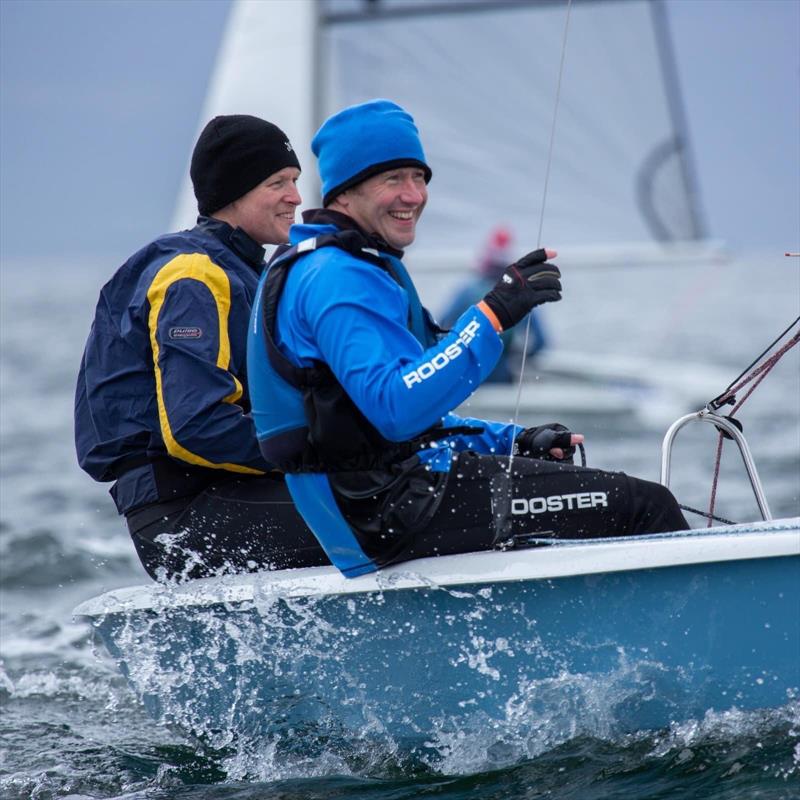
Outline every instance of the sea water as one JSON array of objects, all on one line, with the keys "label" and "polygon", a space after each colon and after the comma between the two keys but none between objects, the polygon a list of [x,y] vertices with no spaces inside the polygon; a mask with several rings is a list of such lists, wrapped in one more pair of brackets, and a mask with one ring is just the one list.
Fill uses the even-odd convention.
[{"label": "sea water", "polygon": [[[149,718],[108,656],[93,644],[89,626],[71,621],[73,606],[107,589],[148,582],[105,488],[94,483],[75,466],[71,414],[75,376],[99,288],[111,273],[110,264],[2,264],[2,330],[2,488],[0,492],[0,658],[0,798],[321,798],[554,798],[582,800],[618,798],[800,798],[800,713],[796,702],[774,710],[744,713],[731,708],[662,729],[619,734],[604,723],[602,702],[594,719],[543,718],[523,707],[515,731],[430,732],[437,758],[420,758],[387,742],[333,741],[316,753],[290,759],[263,742],[208,748]],[[769,256],[691,265],[570,271],[565,261],[565,301],[542,314],[557,345],[594,353],[621,352],[645,356],[655,369],[662,358],[706,360],[736,376],[800,311],[800,277],[797,260]],[[800,353],[788,353],[739,413],[775,517],[800,514]],[[588,413],[559,420],[586,434],[589,464],[657,479],[662,428],[632,418],[609,419]],[[708,425],[681,434],[675,453],[672,484],[681,501],[702,508],[708,503],[716,437]],[[734,448],[726,448],[723,458],[717,511],[736,520],[755,519],[757,510]],[[551,696],[568,704],[570,692],[579,690],[572,675],[547,687]]]}]

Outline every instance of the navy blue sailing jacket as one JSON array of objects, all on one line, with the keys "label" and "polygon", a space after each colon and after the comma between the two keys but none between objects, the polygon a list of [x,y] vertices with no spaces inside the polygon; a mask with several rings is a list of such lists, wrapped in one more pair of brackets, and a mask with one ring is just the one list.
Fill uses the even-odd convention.
[{"label": "navy blue sailing jacket", "polygon": [[223,473],[256,476],[269,468],[259,451],[252,422],[246,376],[246,345],[248,320],[263,264],[264,249],[242,232],[218,220],[201,217],[195,229],[164,235],[134,254],[102,289],[80,368],[75,399],[75,436],[78,459],[82,468],[98,481],[117,480],[111,492],[121,514],[149,503],[195,493]]}]

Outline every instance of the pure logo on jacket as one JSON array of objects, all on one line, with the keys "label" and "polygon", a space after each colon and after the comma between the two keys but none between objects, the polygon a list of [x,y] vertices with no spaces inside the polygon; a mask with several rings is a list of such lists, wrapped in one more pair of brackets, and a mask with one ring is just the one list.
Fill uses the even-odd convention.
[{"label": "pure logo on jacket", "polygon": [[457,341],[450,344],[428,361],[423,363],[415,369],[403,375],[404,383],[409,389],[429,378],[463,353],[465,348],[470,345],[480,327],[480,323],[476,320],[472,320],[459,332]]},{"label": "pure logo on jacket", "polygon": [[169,329],[169,338],[174,340],[187,339],[198,339],[202,337],[203,333],[202,328],[194,326],[181,326],[179,327],[173,327]]}]

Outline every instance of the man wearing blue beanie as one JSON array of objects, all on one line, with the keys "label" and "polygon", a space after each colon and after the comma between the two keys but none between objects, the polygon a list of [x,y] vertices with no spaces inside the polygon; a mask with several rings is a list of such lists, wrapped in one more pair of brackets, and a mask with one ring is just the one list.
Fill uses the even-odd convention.
[{"label": "man wearing blue beanie", "polygon": [[[403,108],[387,100],[375,100],[344,109],[324,122],[311,144],[319,163],[324,208],[310,211],[290,230],[290,247],[277,255],[260,283],[249,330],[248,363],[253,417],[263,457],[285,470],[287,485],[300,512],[335,566],[351,577],[406,559],[488,549],[523,541],[525,536],[589,537],[675,530],[688,527],[672,495],[662,486],[631,477],[572,465],[572,454],[584,438],[555,423],[527,429],[509,424],[458,417],[452,413],[491,373],[502,351],[501,333],[521,321],[535,305],[561,299],[560,271],[548,260],[556,253],[538,249],[508,267],[483,299],[463,313],[449,332],[439,329],[423,306],[402,261],[403,249],[413,243],[417,225],[428,199],[427,184],[432,177],[414,120]],[[516,454],[511,480],[507,479],[512,448]]]},{"label": "man wearing blue beanie", "polygon": [[338,195],[379,173],[402,167],[415,167],[422,171],[425,184],[430,181],[432,173],[427,164],[417,129],[412,117],[398,105],[386,100],[377,100],[348,108],[330,118],[319,130],[312,143],[312,149],[319,161],[319,171],[322,182],[323,206],[330,206]]}]

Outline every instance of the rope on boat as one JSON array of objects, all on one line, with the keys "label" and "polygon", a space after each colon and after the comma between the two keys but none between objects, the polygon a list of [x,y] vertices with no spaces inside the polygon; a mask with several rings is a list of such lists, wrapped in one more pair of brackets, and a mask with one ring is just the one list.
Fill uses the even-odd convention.
[{"label": "rope on boat", "polygon": [[[793,327],[800,322],[800,315],[738,376],[729,385],[722,393],[708,403],[708,407],[716,413],[723,405],[733,405],[733,408],[726,418],[741,428],[739,421],[731,419],[783,356],[800,341],[800,330],[796,333],[777,351],[767,359],[761,361]],[[725,438],[731,438],[720,430],[717,448],[708,514],[702,514],[708,518],[708,527],[711,527],[714,520],[724,521],[714,515],[723,445]],[[736,394],[750,382],[754,382],[740,401],[736,402]],[[691,511],[695,509],[685,509]]]},{"label": "rope on boat", "polygon": [[737,522],[723,517],[717,516],[683,504],[679,504],[679,507],[683,510],[699,515],[708,519],[711,521],[715,521],[730,525],[738,524]]},{"label": "rope on boat", "polygon": [[[513,481],[512,474],[514,455],[514,437],[512,436],[509,446],[510,450],[507,470],[501,470],[493,476],[491,486],[492,506],[495,528],[494,545],[500,546],[513,540],[511,529],[511,507],[513,492]],[[566,0],[566,15],[562,39],[560,61],[558,73],[542,197],[537,240],[537,248],[541,248],[541,239],[555,136],[556,125],[564,66],[572,0]],[[521,363],[512,426],[517,427],[525,369],[527,359],[530,328],[530,315],[528,315],[525,330]],[[581,447],[581,457],[585,459],[584,451]]]},{"label": "rope on boat", "polygon": [[[547,157],[537,238],[537,249],[541,247],[543,224],[554,145],[557,117],[559,105],[570,19],[572,0],[567,0],[566,16],[562,38],[560,59]],[[515,427],[518,422],[525,367],[527,359],[531,320],[529,314],[526,321],[520,370],[514,414],[512,423]],[[512,438],[508,470],[508,475],[511,475],[514,455]],[[511,489],[510,482],[508,487],[510,495]]]},{"label": "rope on boat", "polygon": [[[723,405],[735,403],[735,393],[764,371],[768,372],[787,350],[795,345],[800,337],[800,331],[778,352],[756,369],[737,385],[737,382],[773,348],[800,320],[799,315],[785,330],[734,379],[722,393],[710,401],[709,405],[715,412]],[[740,407],[753,391],[755,385],[738,404],[731,415]]]}]

